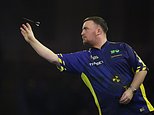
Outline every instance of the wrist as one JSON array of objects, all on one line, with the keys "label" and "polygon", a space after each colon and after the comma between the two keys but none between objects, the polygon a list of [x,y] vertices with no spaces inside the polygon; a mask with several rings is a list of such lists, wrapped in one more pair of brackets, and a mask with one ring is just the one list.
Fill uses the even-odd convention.
[{"label": "wrist", "polygon": [[136,93],[137,89],[131,85],[129,88],[133,93]]}]

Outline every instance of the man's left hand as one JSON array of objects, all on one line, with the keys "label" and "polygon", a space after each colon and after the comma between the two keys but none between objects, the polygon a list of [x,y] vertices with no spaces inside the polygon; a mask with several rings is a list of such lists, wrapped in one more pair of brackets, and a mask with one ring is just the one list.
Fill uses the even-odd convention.
[{"label": "man's left hand", "polygon": [[120,99],[119,102],[121,104],[128,104],[131,100],[133,96],[133,92],[129,87],[123,94]]}]

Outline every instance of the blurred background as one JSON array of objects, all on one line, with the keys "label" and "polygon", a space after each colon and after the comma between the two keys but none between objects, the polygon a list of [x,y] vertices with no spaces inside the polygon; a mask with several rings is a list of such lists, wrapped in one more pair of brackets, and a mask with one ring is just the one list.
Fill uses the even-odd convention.
[{"label": "blurred background", "polygon": [[92,16],[102,16],[107,22],[109,27],[108,36],[108,40],[113,41],[122,41],[127,43],[133,47],[133,48],[138,54],[149,68],[148,74],[144,82],[148,98],[154,106],[154,53],[154,4],[153,0],[41,0],[11,0],[13,1],[3,0],[0,4],[0,81],[0,115],[13,115],[11,114],[20,115],[97,115],[98,113],[91,94],[87,87],[83,83],[79,76],[66,73],[60,73],[55,66],[38,56],[28,43],[26,43],[21,34],[19,29],[22,23],[25,23],[23,17],[31,19],[36,21],[40,21],[42,23],[39,27],[32,25],[35,35],[43,44],[57,53],[68,53],[81,50],[85,48],[82,44],[81,33],[82,22],[85,17]]}]

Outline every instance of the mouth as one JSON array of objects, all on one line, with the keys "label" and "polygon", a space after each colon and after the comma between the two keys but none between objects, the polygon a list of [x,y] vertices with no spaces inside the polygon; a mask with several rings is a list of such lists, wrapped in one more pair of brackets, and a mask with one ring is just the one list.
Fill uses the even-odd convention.
[{"label": "mouth", "polygon": [[82,39],[85,40],[86,38],[86,36],[82,36]]}]

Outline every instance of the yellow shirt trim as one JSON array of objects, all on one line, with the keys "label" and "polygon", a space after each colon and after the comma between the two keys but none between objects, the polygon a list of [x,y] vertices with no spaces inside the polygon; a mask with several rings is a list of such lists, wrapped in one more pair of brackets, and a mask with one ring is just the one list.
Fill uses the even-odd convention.
[{"label": "yellow shirt trim", "polygon": [[99,115],[102,115],[101,109],[99,103],[95,92],[87,76],[83,73],[82,72],[81,77],[83,81],[89,89],[91,92],[93,96],[94,100],[99,112]]},{"label": "yellow shirt trim", "polygon": [[146,102],[147,106],[149,110],[150,111],[154,111],[154,109],[150,102],[148,100],[146,96],[145,89],[143,84],[141,84],[140,88],[144,99]]}]

